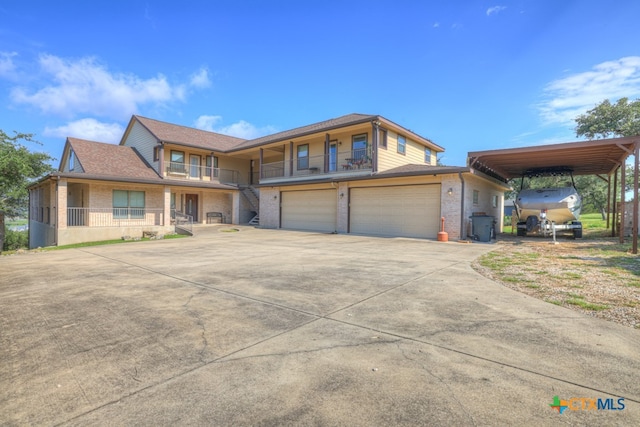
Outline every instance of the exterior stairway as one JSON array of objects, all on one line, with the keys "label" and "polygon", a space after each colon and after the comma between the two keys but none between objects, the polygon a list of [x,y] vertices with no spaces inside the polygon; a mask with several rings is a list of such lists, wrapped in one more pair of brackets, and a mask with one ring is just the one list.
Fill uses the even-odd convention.
[{"label": "exterior stairway", "polygon": [[249,222],[250,225],[259,226],[259,190],[252,186],[249,186],[242,189],[241,193],[245,198],[248,202],[252,209],[255,213],[255,215]]}]

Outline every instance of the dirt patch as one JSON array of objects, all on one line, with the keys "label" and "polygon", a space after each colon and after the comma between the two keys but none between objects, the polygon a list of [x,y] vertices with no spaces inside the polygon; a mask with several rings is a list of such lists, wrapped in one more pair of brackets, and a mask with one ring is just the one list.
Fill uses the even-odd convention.
[{"label": "dirt patch", "polygon": [[617,238],[589,238],[576,240],[563,238],[558,239],[559,244],[553,244],[550,238],[534,237],[520,238],[510,235],[500,235],[496,245],[496,249],[473,262],[473,268],[485,276],[497,281],[505,286],[542,300],[627,326],[640,329],[640,258],[628,252],[628,245],[620,245]]}]

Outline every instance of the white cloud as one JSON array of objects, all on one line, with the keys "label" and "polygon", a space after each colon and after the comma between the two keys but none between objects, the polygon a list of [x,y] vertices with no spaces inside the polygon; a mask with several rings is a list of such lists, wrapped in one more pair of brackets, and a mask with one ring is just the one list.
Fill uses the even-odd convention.
[{"label": "white cloud", "polygon": [[640,96],[640,56],[631,56],[601,63],[594,66],[592,70],[575,74],[550,82],[544,89],[544,100],[538,107],[543,120],[547,123],[558,123],[566,125],[573,124],[574,119],[605,99],[609,99],[613,102],[622,97],[634,98]]},{"label": "white cloud", "polygon": [[202,89],[207,88],[211,86],[211,82],[209,78],[208,71],[206,68],[201,68],[198,72],[194,73],[191,77],[190,84],[193,87]]},{"label": "white cloud", "polygon": [[272,126],[258,127],[246,121],[242,120],[226,126],[217,126],[222,120],[222,116],[204,115],[197,118],[194,124],[195,127],[201,129],[245,139],[253,139],[276,132],[276,129]]},{"label": "white cloud", "polygon": [[496,14],[506,9],[508,7],[504,6],[501,6],[497,5],[499,6],[494,6],[487,9],[486,14],[487,16],[491,16],[492,14]]},{"label": "white cloud", "polygon": [[438,28],[440,27],[440,23],[439,22],[435,22],[432,27],[434,28]]},{"label": "white cloud", "polygon": [[59,137],[65,138],[68,136],[84,139],[102,142],[115,143],[119,142],[124,132],[122,126],[116,123],[104,123],[92,118],[86,118],[71,122],[66,125],[53,128],[46,127],[44,131],[44,136]]},{"label": "white cloud", "polygon": [[13,57],[18,55],[16,52],[0,52],[0,76],[11,76],[14,72],[16,67],[13,61]]},{"label": "white cloud", "polygon": [[[40,55],[39,66],[47,82],[44,87],[38,89],[19,87],[12,90],[12,97],[16,103],[31,105],[46,113],[56,114],[65,117],[73,117],[79,114],[88,114],[122,120],[139,111],[140,106],[147,104],[163,105],[167,103],[185,100],[188,90],[185,84],[172,85],[163,74],[145,79],[130,73],[111,73],[107,67],[91,57],[82,58],[77,60],[67,60],[51,55]],[[193,87],[200,88],[208,82],[208,74],[203,68],[190,79]]]}]

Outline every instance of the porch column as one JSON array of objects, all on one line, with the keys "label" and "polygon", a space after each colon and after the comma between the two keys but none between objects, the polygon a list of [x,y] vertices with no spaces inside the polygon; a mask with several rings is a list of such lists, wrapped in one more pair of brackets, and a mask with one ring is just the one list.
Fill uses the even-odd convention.
[{"label": "porch column", "polygon": [[294,154],[294,145],[293,141],[290,141],[290,161],[289,176],[293,176]]},{"label": "porch column", "polygon": [[324,173],[327,173],[329,170],[329,160],[330,134],[326,132],[325,137],[324,158],[324,166],[323,164],[324,169]]},{"label": "porch column", "polygon": [[[265,177],[263,173],[264,157],[264,149],[262,148],[260,148],[259,155],[259,180],[258,182]],[[283,166],[284,168],[284,163]]]},{"label": "porch column", "polygon": [[164,145],[162,142],[159,146],[159,175],[163,177],[165,176],[164,163],[165,163],[164,158]]},{"label": "porch column", "polygon": [[67,229],[67,203],[68,193],[67,180],[61,178],[57,183],[57,199],[56,201],[58,218],[57,219],[57,229]]},{"label": "porch column", "polygon": [[232,212],[231,217],[232,215],[231,222],[233,224],[239,224],[240,222],[240,192],[235,190],[232,194]]},{"label": "porch column", "polygon": [[638,169],[640,165],[639,155],[640,153],[640,143],[636,141],[634,149],[634,183],[633,188],[634,188],[633,211],[632,234],[632,253],[637,255],[638,251],[638,242],[639,200],[638,201],[639,193],[638,195],[639,185],[638,181],[639,179],[639,171]]},{"label": "porch column", "polygon": [[621,194],[620,209],[620,220],[619,241],[622,245],[624,242],[625,218],[625,196],[626,176],[625,178],[626,172],[626,158],[622,162],[620,169],[621,171],[620,190]]},{"label": "porch column", "polygon": [[163,217],[161,225],[166,226],[170,226],[171,222],[171,189],[168,185],[164,187],[163,210]]},{"label": "porch column", "polygon": [[372,123],[372,151],[371,155],[372,167],[372,171],[373,173],[377,172],[377,165],[378,143],[378,123],[375,119]]}]

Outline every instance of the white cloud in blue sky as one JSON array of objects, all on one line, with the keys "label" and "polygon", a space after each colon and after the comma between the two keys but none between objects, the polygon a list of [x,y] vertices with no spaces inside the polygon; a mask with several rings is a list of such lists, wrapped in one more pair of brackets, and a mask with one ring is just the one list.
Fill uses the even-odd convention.
[{"label": "white cloud in blue sky", "polygon": [[207,88],[211,86],[211,81],[209,77],[208,70],[203,67],[191,76],[190,85],[195,88],[202,89]]},{"label": "white cloud in blue sky", "polygon": [[490,15],[496,14],[501,12],[507,8],[508,7],[504,6],[496,5],[498,6],[494,6],[487,9],[486,14],[488,16],[492,16]]},{"label": "white cloud in blue sky", "polygon": [[164,103],[176,101],[184,101],[186,91],[182,85],[172,85],[162,73],[154,77],[143,79],[133,74],[111,73],[106,66],[93,57],[87,57],[75,60],[62,58],[44,53],[37,61],[43,83],[40,87],[35,83],[29,82],[12,90],[13,103],[30,105],[45,113],[73,119],[77,114],[88,114],[117,119],[125,119],[132,114],[138,112],[140,104],[155,103]]},{"label": "white cloud in blue sky", "polygon": [[199,129],[210,131],[245,139],[253,139],[270,134],[274,133],[278,130],[271,126],[258,127],[244,120],[239,121],[229,125],[221,125],[223,118],[219,115],[202,115],[197,118],[194,123],[193,126]]},{"label": "white cloud in blue sky", "polygon": [[86,118],[70,122],[65,125],[57,127],[46,127],[44,131],[45,136],[57,137],[61,138],[72,137],[110,143],[118,143],[124,133],[124,129],[119,123],[104,123],[92,118]]},{"label": "white cloud in blue sky", "polygon": [[546,85],[543,95],[545,99],[539,106],[540,113],[545,123],[551,124],[555,123],[570,125],[578,115],[583,113],[606,99],[614,101],[622,97],[628,97],[632,98],[640,96],[640,56],[631,56],[596,64],[591,70],[573,74],[553,81]]}]

